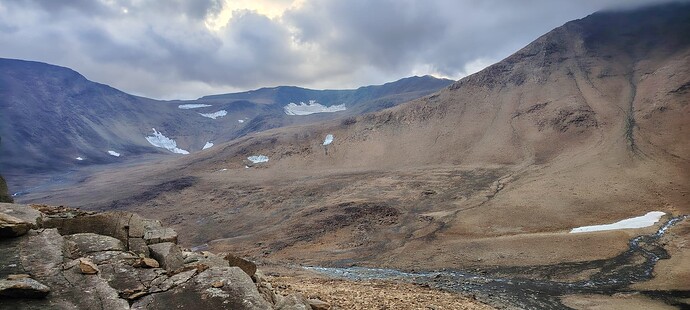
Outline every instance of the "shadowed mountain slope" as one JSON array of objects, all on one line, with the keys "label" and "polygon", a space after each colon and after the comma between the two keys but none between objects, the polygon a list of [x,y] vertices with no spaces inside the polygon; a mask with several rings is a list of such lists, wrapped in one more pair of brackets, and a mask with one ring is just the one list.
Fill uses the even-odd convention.
[{"label": "shadowed mountain slope", "polygon": [[[172,154],[170,150],[152,145],[146,137],[155,137],[152,127],[164,136],[158,143],[180,152],[194,152],[202,150],[209,142],[217,144],[251,133],[277,127],[303,124],[360,113],[364,110],[376,110],[428,94],[448,85],[452,82],[431,77],[414,77],[378,86],[371,86],[357,90],[318,91],[291,87],[277,87],[272,90],[281,96],[265,97],[265,89],[245,93],[223,95],[211,100],[202,99],[193,101],[160,101],[130,95],[108,86],[92,82],[72,69],[35,62],[0,58],[0,131],[3,137],[3,146],[0,155],[0,169],[18,189],[25,188],[24,178],[31,174],[64,172],[95,164],[132,162],[157,155]],[[316,99],[326,106],[343,104],[350,109],[339,113],[320,113],[309,115],[287,115],[284,106],[291,102],[308,102]],[[191,109],[177,108],[186,105],[197,105]],[[334,101],[343,97],[348,101]]]}]

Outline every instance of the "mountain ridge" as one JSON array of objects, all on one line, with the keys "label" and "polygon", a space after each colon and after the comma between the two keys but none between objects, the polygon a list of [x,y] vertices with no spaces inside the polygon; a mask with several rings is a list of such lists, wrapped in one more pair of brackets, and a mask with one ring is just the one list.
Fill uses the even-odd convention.
[{"label": "mountain ridge", "polygon": [[[330,119],[360,113],[355,105],[368,109],[380,109],[378,99],[388,105],[393,105],[448,85],[452,81],[444,80],[417,88],[414,92],[402,89],[400,94],[395,94],[395,82],[387,84],[388,91],[393,97],[387,98],[374,94],[366,98],[354,98],[348,102],[350,110],[334,114],[324,113],[302,116],[286,116],[282,105],[288,104],[271,99],[248,96],[246,100],[225,100],[161,101],[128,94],[107,85],[93,82],[72,69],[34,61],[0,59],[0,109],[3,119],[0,129],[4,142],[3,151],[0,155],[0,167],[13,188],[25,188],[21,179],[22,175],[65,171],[93,165],[127,162],[131,160],[143,160],[171,154],[165,150],[154,146],[145,138],[154,134],[156,130],[178,144],[180,149],[199,152],[208,142],[220,143],[257,131]],[[204,105],[199,108],[184,110],[177,106],[186,104]],[[308,93],[299,100],[306,102],[312,99]],[[325,91],[312,90],[314,97]],[[372,92],[384,86],[373,86]],[[110,150],[121,157],[109,155]],[[299,99],[299,95],[291,97]]]}]

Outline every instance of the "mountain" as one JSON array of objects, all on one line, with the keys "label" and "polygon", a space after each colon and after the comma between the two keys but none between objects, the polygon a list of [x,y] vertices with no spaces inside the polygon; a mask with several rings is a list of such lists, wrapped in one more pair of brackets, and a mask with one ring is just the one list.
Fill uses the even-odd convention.
[{"label": "mountain", "polygon": [[[449,85],[451,81],[425,77],[414,77],[383,85],[350,90],[317,91],[291,87],[280,87],[236,94],[219,95],[192,101],[161,101],[130,95],[108,86],[90,81],[72,69],[35,62],[0,58],[0,114],[3,118],[0,129],[3,139],[0,166],[14,188],[25,188],[23,178],[27,175],[63,172],[95,164],[128,162],[132,159],[143,160],[166,154],[196,152],[206,147],[257,131],[291,125],[297,125],[357,114],[364,110],[376,110],[427,94]],[[316,99],[326,107],[336,104],[342,106],[343,113],[320,113],[308,115],[288,115],[284,107],[291,102],[310,102]],[[264,94],[273,92],[282,95],[270,97]]]},{"label": "mountain", "polygon": [[[645,296],[665,296],[681,304],[674,292],[690,290],[686,241],[690,225],[681,215],[690,214],[690,68],[690,3],[681,3],[594,14],[556,28],[505,59],[438,92],[381,111],[314,124],[275,129],[249,134],[204,152],[169,161],[96,174],[70,188],[55,188],[24,197],[25,201],[46,201],[98,209],[126,209],[161,219],[189,237],[179,241],[186,246],[205,246],[218,251],[231,251],[268,261],[277,260],[320,266],[369,266],[420,270],[461,269],[542,281],[558,281],[569,289],[583,283],[587,285],[612,284],[587,291],[593,294],[639,291],[643,300],[657,303]],[[573,228],[612,223],[649,214],[664,214],[657,222],[678,221],[675,227],[665,226],[663,243],[654,243],[662,236],[633,239],[638,235],[653,234],[661,223],[645,228],[570,234]],[[540,296],[560,309],[567,301],[561,289],[555,296],[539,284],[528,289],[545,292]],[[268,161],[255,163],[247,157],[261,155]]]}]

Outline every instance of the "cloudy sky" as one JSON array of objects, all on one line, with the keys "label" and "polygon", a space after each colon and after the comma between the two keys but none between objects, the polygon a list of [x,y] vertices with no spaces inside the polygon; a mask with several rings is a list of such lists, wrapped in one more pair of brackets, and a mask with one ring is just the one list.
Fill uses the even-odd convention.
[{"label": "cloudy sky", "polygon": [[107,84],[133,94],[162,99],[192,99],[203,95],[244,90],[267,86],[292,85],[315,88],[349,88],[392,81],[406,76],[427,74],[457,79],[474,72],[509,55],[547,31],[570,20],[580,18],[599,10],[659,2],[659,0],[408,0],[159,0],[3,0],[0,4],[0,57],[33,60],[70,67],[94,81]]}]

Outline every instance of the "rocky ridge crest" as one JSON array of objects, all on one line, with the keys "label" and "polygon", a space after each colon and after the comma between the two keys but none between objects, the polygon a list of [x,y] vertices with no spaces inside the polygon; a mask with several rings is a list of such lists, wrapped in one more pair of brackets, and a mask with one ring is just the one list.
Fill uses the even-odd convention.
[{"label": "rocky ridge crest", "polygon": [[0,203],[0,309],[160,309],[183,308],[235,309],[327,309],[331,306],[296,294],[285,296],[276,293],[253,263],[231,254],[216,254],[204,251],[196,252],[181,248],[177,243],[177,234],[173,229],[163,227],[159,221],[147,219],[131,212],[114,212],[96,213],[61,207]]}]

